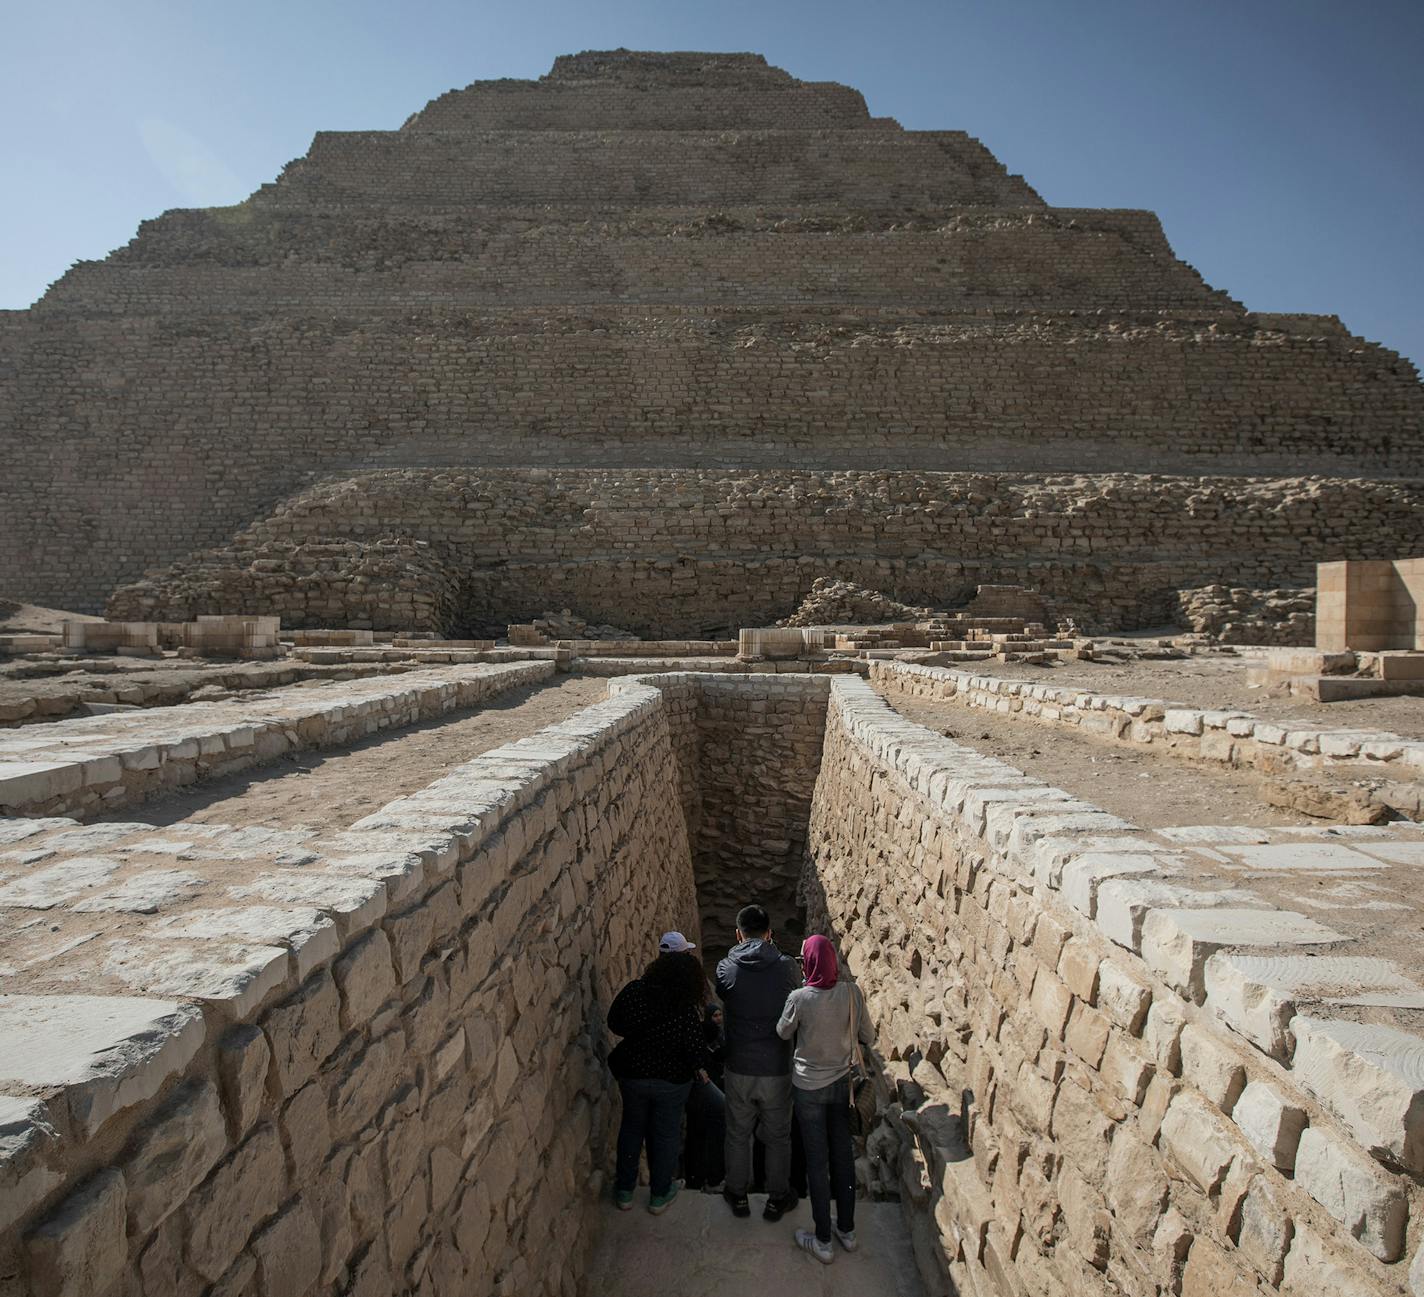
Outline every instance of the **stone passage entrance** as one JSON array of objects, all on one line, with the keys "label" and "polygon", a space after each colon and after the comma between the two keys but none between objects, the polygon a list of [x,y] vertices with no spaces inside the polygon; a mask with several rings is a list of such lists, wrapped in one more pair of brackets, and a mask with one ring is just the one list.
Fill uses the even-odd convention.
[{"label": "stone passage entrance", "polygon": [[[1401,1294],[1419,1272],[1422,968],[1383,937],[1414,922],[1424,832],[1415,824],[1344,827],[1140,826],[909,721],[856,676],[670,675],[617,679],[605,700],[477,757],[336,832],[0,819],[0,901],[7,988],[0,1008],[0,1291],[48,1296],[252,1293],[260,1297],[404,1293],[439,1296],[720,1291],[750,1269],[789,1292],[870,1293],[1005,1295]],[[865,1252],[824,1269],[790,1249],[790,1223],[733,1222],[718,1200],[688,1195],[666,1217],[618,1216],[606,1202],[615,1103],[603,1019],[614,992],[649,959],[651,934],[674,926],[723,944],[729,904],[750,894],[832,936],[867,999],[880,1073],[880,1123],[858,1168],[866,1185],[900,1200],[864,1203]]]}]

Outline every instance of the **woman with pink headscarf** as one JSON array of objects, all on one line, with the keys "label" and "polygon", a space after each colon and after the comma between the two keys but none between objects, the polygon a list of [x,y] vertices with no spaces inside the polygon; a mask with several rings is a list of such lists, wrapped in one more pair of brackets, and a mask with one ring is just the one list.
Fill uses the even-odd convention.
[{"label": "woman with pink headscarf", "polygon": [[[854,1025],[864,1045],[872,1044],[860,991],[852,983],[840,980],[835,948],[826,936],[812,935],[802,945],[805,985],[791,992],[776,1028],[780,1037],[794,1040],[792,1080],[795,1112],[806,1155],[808,1185],[815,1230],[797,1229],[795,1243],[826,1265],[834,1261],[833,1239],[847,1251],[854,1251],[855,1171],[849,1120],[851,1097],[850,1081],[855,1045]],[[833,1222],[831,1210],[832,1198],[837,1211]]]}]

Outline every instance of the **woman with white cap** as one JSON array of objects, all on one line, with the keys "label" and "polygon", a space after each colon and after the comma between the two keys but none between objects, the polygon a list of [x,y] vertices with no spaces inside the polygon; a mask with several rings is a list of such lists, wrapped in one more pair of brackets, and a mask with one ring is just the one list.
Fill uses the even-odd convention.
[{"label": "woman with white cap", "polygon": [[650,1179],[649,1211],[658,1215],[670,1206],[681,1186],[673,1177],[680,1145],[682,1114],[695,1076],[705,1073],[708,1057],[704,1026],[704,1006],[708,996],[707,978],[694,947],[680,932],[671,931],[660,938],[658,958],[619,992],[608,1012],[608,1029],[623,1037],[608,1059],[622,1095],[622,1114],[617,1142],[615,1201],[620,1210],[631,1210],[641,1153],[646,1144]]}]

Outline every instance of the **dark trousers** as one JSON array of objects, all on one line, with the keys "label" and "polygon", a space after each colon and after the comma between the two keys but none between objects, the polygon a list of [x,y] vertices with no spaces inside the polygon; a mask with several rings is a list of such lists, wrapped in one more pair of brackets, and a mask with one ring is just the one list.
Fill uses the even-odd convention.
[{"label": "dark trousers", "polygon": [[669,1192],[679,1152],[682,1115],[691,1086],[691,1082],[679,1084],[657,1079],[630,1078],[618,1081],[623,1105],[617,1141],[615,1188],[620,1191],[631,1191],[636,1187],[640,1155],[646,1142],[651,1193],[658,1197]]},{"label": "dark trousers", "polygon": [[725,1175],[724,1140],[725,1134],[725,1100],[721,1089],[712,1082],[694,1080],[687,1104],[687,1126],[684,1153],[684,1172],[689,1188],[699,1188],[720,1183]]},{"label": "dark trousers", "polygon": [[836,1225],[843,1233],[854,1229],[855,1188],[854,1155],[849,1123],[849,1077],[817,1090],[796,1089],[794,1093],[795,1113],[805,1149],[807,1180],[817,1238],[824,1243],[832,1242],[831,1200],[834,1196],[837,1214]]}]

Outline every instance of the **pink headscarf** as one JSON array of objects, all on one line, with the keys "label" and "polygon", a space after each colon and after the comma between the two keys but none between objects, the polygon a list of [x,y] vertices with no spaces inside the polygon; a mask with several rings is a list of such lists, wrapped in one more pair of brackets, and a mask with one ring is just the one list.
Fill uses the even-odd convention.
[{"label": "pink headscarf", "polygon": [[804,940],[802,950],[806,985],[817,989],[828,989],[835,986],[838,979],[838,962],[834,946],[829,939],[821,935],[811,935]]}]

